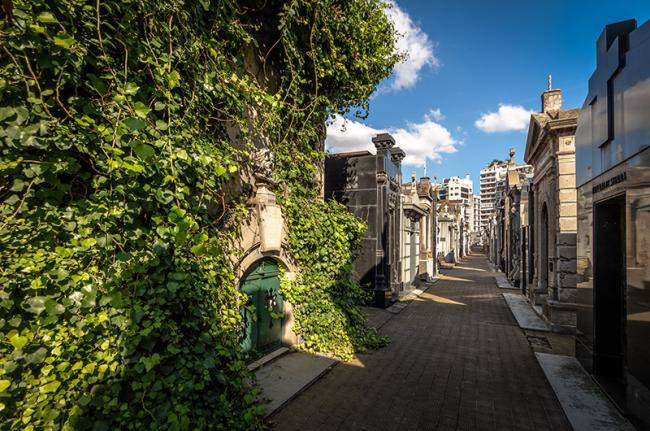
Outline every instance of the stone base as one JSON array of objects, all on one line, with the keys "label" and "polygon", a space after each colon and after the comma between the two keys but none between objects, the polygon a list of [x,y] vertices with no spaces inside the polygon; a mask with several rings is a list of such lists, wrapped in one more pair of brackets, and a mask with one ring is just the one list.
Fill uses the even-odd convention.
[{"label": "stone base", "polygon": [[544,305],[544,316],[551,325],[554,332],[574,335],[576,332],[577,316],[575,303],[560,302],[555,300],[547,299]]},{"label": "stone base", "polygon": [[373,302],[372,306],[380,308],[386,308],[391,305],[394,300],[397,300],[392,298],[393,294],[389,291],[383,291],[375,290],[374,293]]},{"label": "stone base", "polygon": [[417,275],[413,283],[414,287],[419,287],[424,284],[426,283],[430,283],[432,281],[433,277],[433,276],[425,272]]},{"label": "stone base", "polygon": [[548,296],[546,290],[539,290],[536,288],[534,288],[529,290],[529,296],[533,304],[538,305],[544,305],[546,302]]}]

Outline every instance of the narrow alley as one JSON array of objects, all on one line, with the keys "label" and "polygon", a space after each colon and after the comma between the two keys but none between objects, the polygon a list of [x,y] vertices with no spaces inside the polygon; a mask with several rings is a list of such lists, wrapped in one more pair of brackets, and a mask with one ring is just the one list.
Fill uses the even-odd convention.
[{"label": "narrow alley", "polygon": [[499,289],[483,255],[471,255],[461,264],[452,270],[444,272],[440,279],[402,312],[391,319],[381,328],[381,332],[391,338],[391,345],[378,351],[358,355],[358,360],[340,364],[270,418],[276,430],[412,430],[416,429],[447,430],[563,430],[571,428],[552,390],[536,360],[525,333],[517,325]]}]

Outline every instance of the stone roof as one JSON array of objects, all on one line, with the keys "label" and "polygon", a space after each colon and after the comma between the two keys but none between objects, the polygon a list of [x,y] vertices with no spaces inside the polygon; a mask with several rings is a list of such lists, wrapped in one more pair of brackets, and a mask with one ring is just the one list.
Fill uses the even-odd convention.
[{"label": "stone roof", "polygon": [[555,126],[563,127],[577,127],[577,120],[581,109],[569,109],[567,110],[557,110],[546,112],[536,112],[531,114],[531,119],[529,125],[527,140],[524,158],[528,164],[540,141],[544,139],[545,135]]},{"label": "stone roof", "polygon": [[570,109],[568,110],[564,110],[560,111],[560,114],[558,119],[570,119],[574,118],[577,119],[579,115],[580,111],[580,109]]}]

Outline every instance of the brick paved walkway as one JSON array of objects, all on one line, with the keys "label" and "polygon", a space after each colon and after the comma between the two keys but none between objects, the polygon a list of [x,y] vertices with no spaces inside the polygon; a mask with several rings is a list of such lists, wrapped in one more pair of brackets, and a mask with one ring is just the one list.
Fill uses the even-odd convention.
[{"label": "brick paved walkway", "polygon": [[570,426],[521,329],[517,326],[490,273],[483,256],[472,256],[460,267],[450,271],[437,283],[382,328],[381,332],[389,336],[392,341],[388,347],[372,353],[360,355],[358,361],[350,364],[340,364],[271,418],[277,430],[571,430]]}]

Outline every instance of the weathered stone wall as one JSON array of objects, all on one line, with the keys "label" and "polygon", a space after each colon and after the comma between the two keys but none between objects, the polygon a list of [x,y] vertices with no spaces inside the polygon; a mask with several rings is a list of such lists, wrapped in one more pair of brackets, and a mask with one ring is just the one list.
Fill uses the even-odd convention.
[{"label": "weathered stone wall", "polygon": [[[534,158],[530,161],[535,167],[535,173],[533,190],[535,194],[534,207],[534,250],[533,254],[535,273],[528,297],[535,303],[543,306],[545,316],[557,331],[573,332],[576,325],[575,298],[576,292],[576,241],[577,209],[575,167],[575,140],[570,128],[568,132],[548,135],[535,154]],[[548,226],[546,230],[543,226],[543,210],[546,206]],[[548,244],[548,259],[544,261],[542,248]],[[544,272],[548,273],[547,279]]]},{"label": "weathered stone wall", "polygon": [[577,220],[577,203],[575,165],[575,137],[571,135],[560,135],[556,141],[556,162],[558,177],[556,194],[559,210],[557,215],[556,232],[556,270],[555,277],[556,291],[554,297],[555,302],[549,302],[549,320],[563,329],[570,330],[576,327],[576,314],[574,305],[576,300],[576,262]]}]

